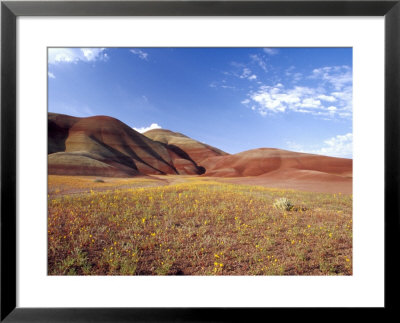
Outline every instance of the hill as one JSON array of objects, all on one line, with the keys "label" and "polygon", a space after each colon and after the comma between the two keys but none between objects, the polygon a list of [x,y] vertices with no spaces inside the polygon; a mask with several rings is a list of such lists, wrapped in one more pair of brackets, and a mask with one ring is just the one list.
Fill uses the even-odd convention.
[{"label": "hill", "polygon": [[212,157],[229,155],[227,153],[221,150],[206,144],[200,142],[179,133],[164,129],[154,129],[144,133],[144,135],[151,139],[168,145],[169,148],[173,150],[178,148],[184,151],[188,156],[191,159],[198,165],[203,166],[202,163],[205,159]]},{"label": "hill", "polygon": [[191,160],[187,158],[186,153],[178,149],[171,150],[166,144],[154,141],[134,130],[117,119],[105,116],[99,116],[84,118],[78,118],[60,114],[48,113],[48,150],[49,174],[97,175],[102,176],[129,176],[149,174],[187,174],[192,175],[202,173],[202,169]]},{"label": "hill", "polygon": [[337,158],[311,154],[302,153],[270,148],[259,148],[232,155],[223,156],[218,158],[212,157],[202,161],[206,169],[205,176],[239,177],[237,176],[259,176],[268,174],[274,172],[278,172],[284,169],[309,170],[343,176],[351,176],[352,172],[352,159]]},{"label": "hill", "polygon": [[269,187],[331,193],[340,192],[348,194],[352,193],[352,159],[337,158],[311,154],[293,152],[284,150],[276,149],[261,148],[247,151],[232,155],[219,157],[214,157],[206,159],[203,164],[206,169],[204,176],[216,177],[228,183],[259,185]]},{"label": "hill", "polygon": [[141,134],[117,119],[105,116],[78,118],[60,114],[48,113],[48,174],[71,175],[89,175],[98,176],[129,177],[141,175],[200,175],[217,178],[221,181],[229,181],[233,183],[254,184],[272,187],[290,188],[323,192],[352,192],[352,159],[337,158],[270,148],[259,148],[230,155],[221,150],[176,132],[163,129],[154,129]]}]

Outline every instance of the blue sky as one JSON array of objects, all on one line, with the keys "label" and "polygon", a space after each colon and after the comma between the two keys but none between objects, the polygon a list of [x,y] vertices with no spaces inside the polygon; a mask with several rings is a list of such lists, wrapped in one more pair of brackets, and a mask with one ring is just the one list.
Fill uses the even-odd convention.
[{"label": "blue sky", "polygon": [[48,48],[48,111],[82,117],[100,115],[112,116],[141,132],[149,128],[163,128],[178,132],[231,153],[236,153],[254,148],[269,147],[341,157],[352,158],[352,48]]}]

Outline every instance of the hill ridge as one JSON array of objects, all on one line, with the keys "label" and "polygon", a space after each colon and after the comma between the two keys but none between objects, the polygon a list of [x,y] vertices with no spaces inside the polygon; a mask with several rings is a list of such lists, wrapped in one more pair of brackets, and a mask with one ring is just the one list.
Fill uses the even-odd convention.
[{"label": "hill ridge", "polygon": [[[193,139],[181,133],[165,129],[153,129],[141,134],[119,120],[109,116],[76,117],[54,113],[48,113],[48,174],[126,177],[142,175],[166,175],[170,174],[189,175],[198,175],[223,178],[236,178],[242,182],[273,183],[279,186],[281,182],[291,183],[295,184],[299,182],[318,183],[325,185],[338,184],[348,187],[352,182],[352,159],[325,156],[266,147],[251,149],[234,154],[229,154],[219,149]],[[250,180],[245,178],[254,178]]]}]

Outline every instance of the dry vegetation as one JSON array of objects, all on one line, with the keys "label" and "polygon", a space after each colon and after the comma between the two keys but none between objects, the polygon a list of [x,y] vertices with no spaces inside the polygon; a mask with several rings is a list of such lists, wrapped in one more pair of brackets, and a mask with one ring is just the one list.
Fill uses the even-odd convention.
[{"label": "dry vegetation", "polygon": [[[49,176],[48,215],[48,274],[53,275],[352,275],[352,195],[324,194],[272,189],[256,186],[227,184],[205,178],[185,177],[182,183],[166,184],[165,180],[147,178],[131,179],[120,179],[102,178],[104,182],[88,177]],[[291,202],[287,209],[276,207],[278,200],[284,198]]]}]

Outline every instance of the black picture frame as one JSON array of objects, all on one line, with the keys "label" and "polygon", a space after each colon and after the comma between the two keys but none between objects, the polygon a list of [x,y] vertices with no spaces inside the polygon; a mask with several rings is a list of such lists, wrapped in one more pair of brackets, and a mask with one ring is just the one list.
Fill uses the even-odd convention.
[{"label": "black picture frame", "polygon": [[[126,322],[239,321],[251,321],[257,317],[263,318],[267,309],[215,308],[211,309],[199,308],[89,308],[16,308],[17,291],[16,278],[16,197],[16,136],[17,132],[16,115],[16,19],[20,16],[384,16],[385,20],[385,213],[385,310],[396,310],[399,281],[395,263],[398,257],[398,242],[400,222],[399,215],[400,141],[399,131],[400,111],[400,0],[360,1],[274,1],[263,0],[257,1],[72,1],[61,2],[57,1],[1,1],[1,279],[0,284],[1,322]],[[326,309],[333,314],[331,309]]]}]

